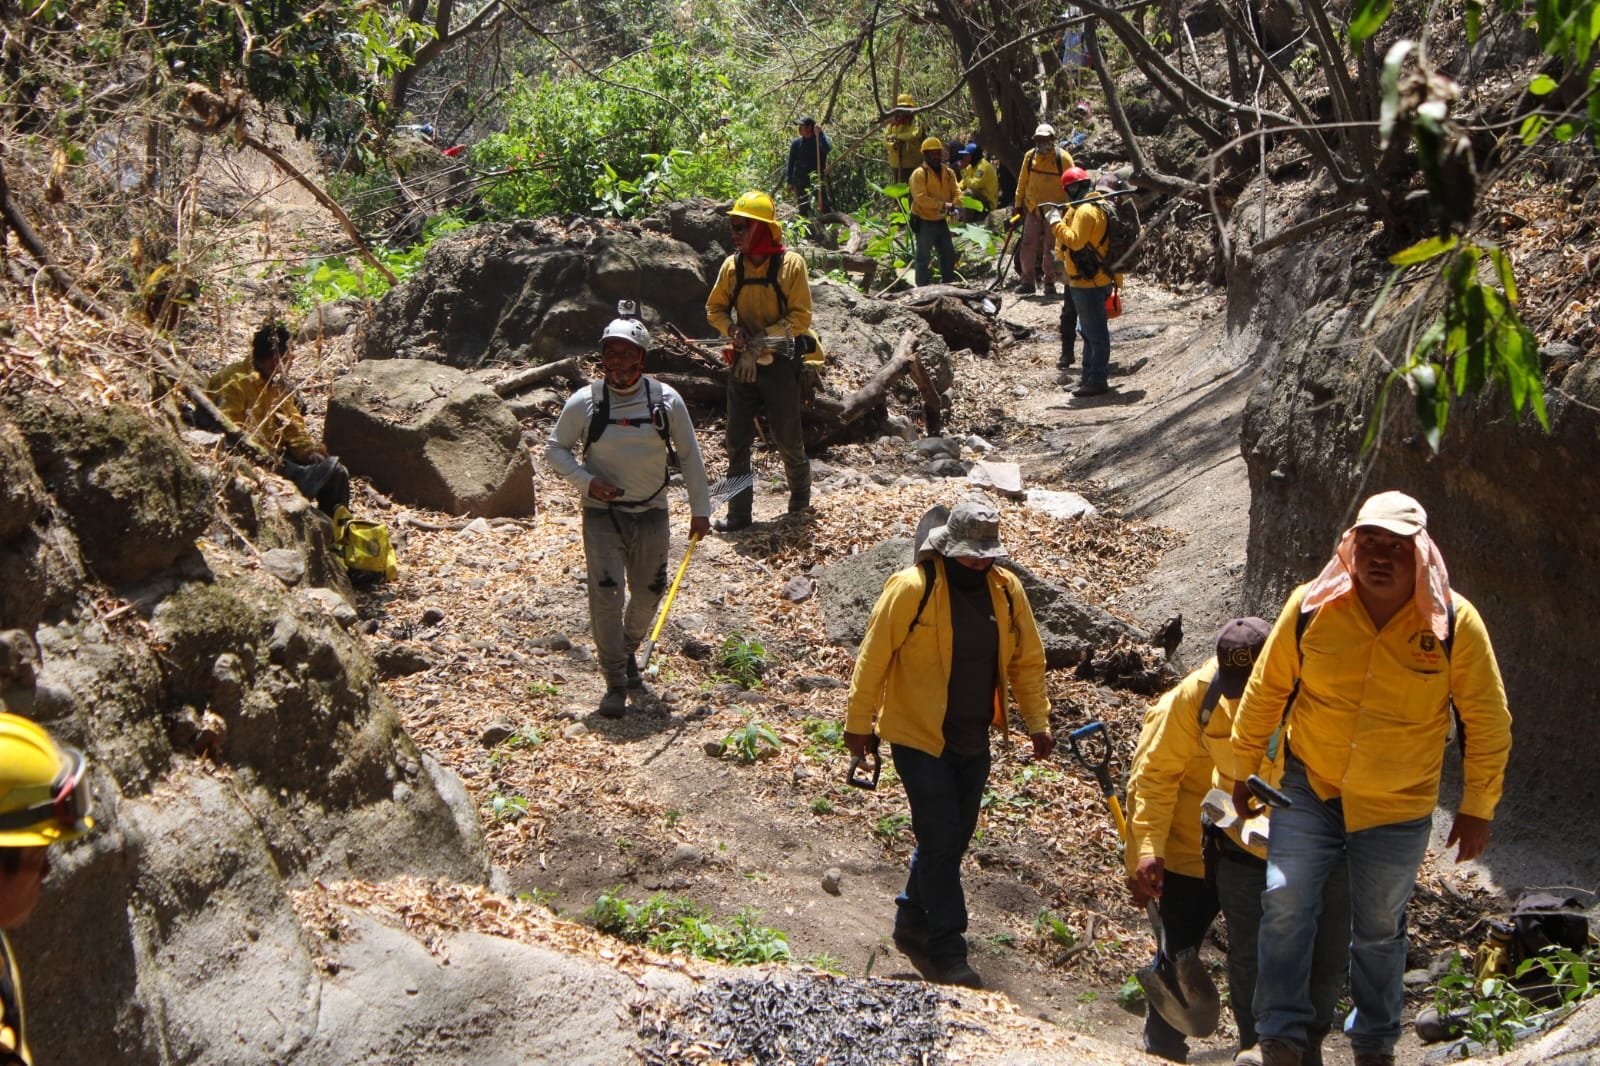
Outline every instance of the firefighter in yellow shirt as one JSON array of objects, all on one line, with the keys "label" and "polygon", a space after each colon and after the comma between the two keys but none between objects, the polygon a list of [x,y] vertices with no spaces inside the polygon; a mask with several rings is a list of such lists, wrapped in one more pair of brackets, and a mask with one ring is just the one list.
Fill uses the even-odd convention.
[{"label": "firefighter in yellow shirt", "polygon": [[1054,126],[1043,122],[1035,129],[1034,146],[1024,154],[1015,194],[1011,226],[1021,224],[1019,292],[1035,293],[1042,260],[1045,295],[1055,295],[1054,269],[1048,253],[1046,238],[1047,226],[1039,205],[1059,202],[1063,173],[1074,166],[1072,155],[1057,146]]},{"label": "firefighter in yellow shirt", "polygon": [[934,249],[938,249],[941,281],[950,285],[954,280],[955,251],[947,220],[959,202],[959,186],[954,170],[942,163],[944,146],[938,138],[929,137],[921,144],[924,163],[911,174],[911,208],[915,230],[915,275],[917,287],[931,283],[931,256]]},{"label": "firefighter in yellow shirt", "polygon": [[81,752],[59,746],[44,729],[25,717],[0,712],[0,1066],[27,1066],[32,1061],[27,1042],[22,988],[18,968],[5,932],[19,927],[33,912],[50,869],[49,850],[54,843],[71,841],[87,833],[94,825],[89,813],[89,784],[85,777],[86,762]]},{"label": "firefighter in yellow shirt", "polygon": [[[1324,883],[1341,853],[1348,859],[1352,922],[1350,990],[1354,1011],[1346,1026],[1357,1066],[1391,1066],[1400,1030],[1406,948],[1405,909],[1427,847],[1453,705],[1463,737],[1463,795],[1446,844],[1458,844],[1458,862],[1473,859],[1485,849],[1511,745],[1511,721],[1501,677],[1484,622],[1470,602],[1450,589],[1444,561],[1427,530],[1427,514],[1417,499],[1392,490],[1367,499],[1321,575],[1291,595],[1273,629],[1235,717],[1232,742],[1238,779],[1258,770],[1279,728],[1287,766],[1280,786],[1295,806],[1274,812],[1268,852],[1269,876],[1258,947],[1259,977],[1254,1005],[1264,1064],[1300,1066],[1312,1010],[1303,997],[1311,925]],[[1248,803],[1247,792],[1235,785],[1235,805]]]},{"label": "firefighter in yellow shirt", "polygon": [[211,377],[206,389],[222,413],[274,459],[279,473],[293,482],[305,497],[315,500],[322,511],[331,517],[338,507],[349,507],[349,473],[336,457],[331,457],[307,430],[304,418],[283,382],[294,357],[289,332],[280,322],[262,325],[253,336],[251,357],[229,365]]},{"label": "firefighter in yellow shirt", "polygon": [[[1271,627],[1261,618],[1236,618],[1223,625],[1215,641],[1216,655],[1186,677],[1148,710],[1129,775],[1126,862],[1129,889],[1137,905],[1156,898],[1171,953],[1200,945],[1219,910],[1227,923],[1229,997],[1239,1032],[1238,1066],[1260,1063],[1251,1003],[1256,985],[1256,945],[1266,873],[1265,849],[1234,822],[1222,828],[1202,824],[1202,803],[1213,788],[1229,793],[1234,783],[1230,735],[1237,703]],[[1348,964],[1348,885],[1342,878],[1329,878],[1317,927],[1310,990],[1315,1016],[1305,1062],[1320,1066],[1321,1041],[1330,1029]],[[1153,1009],[1147,1009],[1143,1036],[1146,1052],[1174,1061],[1185,1062],[1189,1046],[1183,1034]],[[1274,763],[1266,779],[1273,784],[1281,767]]]},{"label": "firefighter in yellow shirt", "polygon": [[981,212],[964,211],[963,218],[969,221],[978,220],[995,209],[999,194],[999,180],[994,165],[984,157],[976,142],[968,142],[959,154],[963,159],[965,168],[960,181],[962,195],[978,200],[983,206]]},{"label": "firefighter in yellow shirt", "polygon": [[885,136],[889,165],[895,182],[909,181],[912,172],[922,160],[920,145],[926,137],[922,121],[909,109],[917,107],[915,100],[908,92],[897,95],[895,110],[891,113]]}]

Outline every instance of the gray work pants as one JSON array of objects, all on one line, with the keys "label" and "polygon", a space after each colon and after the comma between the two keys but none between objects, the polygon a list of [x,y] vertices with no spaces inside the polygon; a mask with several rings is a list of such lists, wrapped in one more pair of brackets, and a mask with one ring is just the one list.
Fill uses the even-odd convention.
[{"label": "gray work pants", "polygon": [[[778,356],[768,365],[760,366],[755,383],[745,383],[729,378],[727,400],[726,446],[729,478],[749,473],[755,433],[755,417],[764,413],[773,444],[781,454],[790,491],[790,508],[795,509],[809,505],[811,477],[804,444],[801,414],[801,358]],[[729,516],[750,517],[753,498],[752,491],[738,493],[729,503]]]},{"label": "gray work pants", "polygon": [[666,571],[670,540],[669,513],[665,507],[633,512],[584,506],[583,533],[591,630],[600,667],[609,687],[626,685],[628,659],[646,637],[668,580]]}]

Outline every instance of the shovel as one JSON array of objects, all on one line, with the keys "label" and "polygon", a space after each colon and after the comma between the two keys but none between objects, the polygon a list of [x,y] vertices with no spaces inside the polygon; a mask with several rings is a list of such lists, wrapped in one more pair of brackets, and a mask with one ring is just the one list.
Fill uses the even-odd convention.
[{"label": "shovel", "polygon": [[[1215,1031],[1220,1015],[1220,997],[1194,947],[1175,953],[1169,951],[1157,903],[1152,899],[1146,906],[1159,951],[1156,960],[1138,971],[1135,976],[1151,1007],[1172,1026],[1189,1036],[1204,1037]],[[1095,721],[1070,732],[1068,736],[1069,747],[1076,761],[1090,772],[1099,784],[1121,839],[1128,840],[1126,820],[1109,770],[1110,748],[1107,727],[1103,721]]]}]

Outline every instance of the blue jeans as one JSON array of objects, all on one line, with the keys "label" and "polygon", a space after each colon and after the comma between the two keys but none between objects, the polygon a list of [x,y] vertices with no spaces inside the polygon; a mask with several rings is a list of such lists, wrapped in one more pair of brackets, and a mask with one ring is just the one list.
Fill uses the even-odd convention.
[{"label": "blue jeans", "polygon": [[930,262],[932,251],[937,248],[939,256],[941,281],[946,284],[954,284],[955,250],[947,221],[922,219],[916,235],[915,252],[915,275],[917,287],[928,285],[931,280]]},{"label": "blue jeans", "polygon": [[1400,1034],[1406,947],[1405,911],[1430,834],[1431,816],[1352,832],[1346,829],[1340,799],[1320,800],[1308,784],[1304,768],[1291,754],[1281,787],[1295,806],[1273,812],[1258,951],[1258,981],[1254,1002],[1257,1032],[1303,1049],[1313,1018],[1310,990],[1311,961],[1324,884],[1343,856],[1348,860],[1351,917],[1350,990],[1354,1009],[1344,1024],[1354,1052],[1391,1054]]},{"label": "blue jeans", "polygon": [[1077,313],[1079,332],[1083,339],[1084,356],[1082,380],[1084,384],[1107,385],[1110,344],[1108,319],[1104,305],[1110,291],[1110,286],[1088,287],[1069,286],[1069,292]]},{"label": "blue jeans", "polygon": [[896,930],[927,931],[928,957],[942,967],[966,959],[967,914],[959,867],[975,828],[990,767],[989,752],[965,755],[946,749],[939,758],[907,745],[894,744],[890,746],[894,765],[905,788],[911,810],[913,836],[916,841],[905,888],[897,898]]},{"label": "blue jeans", "polygon": [[[1254,1047],[1258,1040],[1252,1005],[1258,982],[1257,946],[1262,914],[1262,898],[1267,876],[1267,863],[1227,840],[1208,837],[1207,866],[1228,930],[1229,950],[1227,966],[1230,1001],[1238,1029],[1241,1049]],[[1348,870],[1342,859],[1332,869],[1323,890],[1311,964],[1309,987],[1313,1019],[1309,1028],[1312,1042],[1332,1029],[1338,998],[1344,989],[1349,966],[1348,948],[1350,935]]]}]

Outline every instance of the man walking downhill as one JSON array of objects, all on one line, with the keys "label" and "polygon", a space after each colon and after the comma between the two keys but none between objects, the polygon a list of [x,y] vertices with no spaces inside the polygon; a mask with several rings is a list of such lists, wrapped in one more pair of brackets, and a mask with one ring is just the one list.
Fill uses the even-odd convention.
[{"label": "man walking downhill", "polygon": [[[788,512],[797,514],[810,508],[811,472],[803,441],[801,375],[803,360],[798,343],[810,333],[812,301],[805,259],[784,248],[771,197],[753,190],[741,196],[730,211],[730,239],[736,251],[725,260],[705,306],[709,323],[730,340],[736,355],[728,382],[726,445],[729,478],[750,473],[757,414],[764,414],[770,438],[782,457],[789,490]],[[739,531],[753,524],[753,486],[731,497],[725,518],[715,524],[719,532]]]},{"label": "man walking downhill", "polygon": [[948,221],[960,198],[958,181],[952,168],[942,164],[944,147],[939,138],[929,137],[922,144],[923,163],[911,174],[911,209],[918,222],[916,230],[915,275],[917,287],[931,283],[931,254],[936,247],[939,255],[941,282],[951,284],[954,280],[955,252]]},{"label": "man walking downhill", "polygon": [[[827,160],[831,150],[831,143],[826,133],[817,128],[814,117],[806,116],[799,120],[797,135],[791,142],[785,170],[785,183],[803,216],[811,216],[815,205],[821,213],[830,211],[825,182]],[[818,188],[817,204],[813,205],[811,193],[811,181],[817,178]]]},{"label": "man walking downhill", "polygon": [[1034,146],[1025,153],[1017,183],[1011,224],[1016,225],[1019,218],[1022,229],[1019,253],[1021,278],[1018,291],[1029,294],[1036,292],[1041,257],[1044,257],[1044,295],[1055,295],[1054,268],[1047,255],[1046,224],[1040,213],[1040,204],[1058,201],[1062,186],[1061,174],[1074,165],[1071,155],[1057,147],[1055,127],[1043,122],[1035,129]]},{"label": "man walking downhill", "polygon": [[[1225,623],[1215,639],[1216,656],[1192,672],[1148,710],[1137,745],[1128,784],[1127,886],[1137,906],[1156,898],[1170,953],[1200,946],[1219,909],[1227,922],[1229,997],[1241,1042],[1235,1066],[1257,1066],[1261,1061],[1251,1004],[1257,982],[1257,941],[1266,876],[1265,848],[1234,819],[1220,827],[1202,823],[1202,804],[1213,787],[1230,793],[1234,785],[1231,732],[1236,706],[1271,627],[1261,618],[1238,618]],[[1326,886],[1315,942],[1310,995],[1315,1013],[1305,1063],[1321,1066],[1321,1041],[1330,1028],[1348,965],[1348,884],[1342,865]],[[1144,1032],[1144,1050],[1175,1062],[1186,1062],[1189,1045],[1184,1035],[1147,1004]],[[1282,760],[1272,764],[1266,781],[1277,783]]]},{"label": "man walking downhill", "polygon": [[[1501,678],[1484,622],[1470,601],[1451,590],[1444,560],[1428,534],[1426,512],[1413,497],[1391,490],[1367,499],[1319,577],[1290,594],[1242,698],[1231,738],[1239,778],[1261,767],[1270,740],[1281,724],[1287,760],[1281,787],[1295,805],[1273,813],[1268,850],[1268,875],[1258,949],[1259,975],[1254,1006],[1265,1066],[1301,1066],[1313,1013],[1308,993],[1310,946],[1323,888],[1342,852],[1348,859],[1351,902],[1350,993],[1354,1008],[1345,1025],[1357,1066],[1392,1066],[1401,1024],[1406,946],[1405,909],[1428,843],[1453,705],[1463,738],[1463,796],[1446,844],[1458,844],[1458,862],[1473,859],[1485,849],[1511,743],[1511,720]],[[1234,804],[1242,809],[1248,792],[1236,784]]]},{"label": "man walking downhill", "polygon": [[[1045,215],[1067,273],[1068,291],[1076,316],[1076,331],[1082,335],[1084,351],[1083,375],[1079,386],[1072,391],[1076,397],[1092,397],[1108,392],[1110,337],[1105,301],[1115,281],[1106,262],[1109,222],[1103,196],[1094,189],[1087,171],[1071,166],[1061,174],[1060,185],[1069,206],[1064,211],[1050,208]],[[1063,356],[1068,342],[1067,323],[1063,315]]]},{"label": "man walking downhill", "polygon": [[952,509],[946,523],[930,532],[928,559],[890,577],[872,612],[852,676],[844,741],[855,759],[876,751],[877,736],[889,741],[894,764],[907,792],[916,843],[905,888],[896,898],[895,942],[909,953],[927,958],[940,982],[981,988],[981,977],[969,966],[965,932],[969,923],[959,868],[974,831],[990,766],[989,729],[1005,730],[1007,692],[1016,700],[1029,731],[1035,759],[1046,759],[1055,745],[1049,726],[1042,643],[1020,579],[993,563],[1006,554],[999,538],[999,514],[986,503],[964,502]]},{"label": "man walking downhill", "polygon": [[688,409],[674,388],[642,372],[650,335],[640,321],[618,318],[607,326],[600,341],[604,378],[572,393],[547,441],[546,457],[553,470],[582,493],[584,542],[591,632],[607,688],[597,712],[613,719],[625,714],[629,690],[644,688],[635,653],[646,636],[666,584],[670,537],[667,487],[673,462],[679,464],[691,504],[690,538],[699,538],[709,531],[710,498],[705,470]]}]

